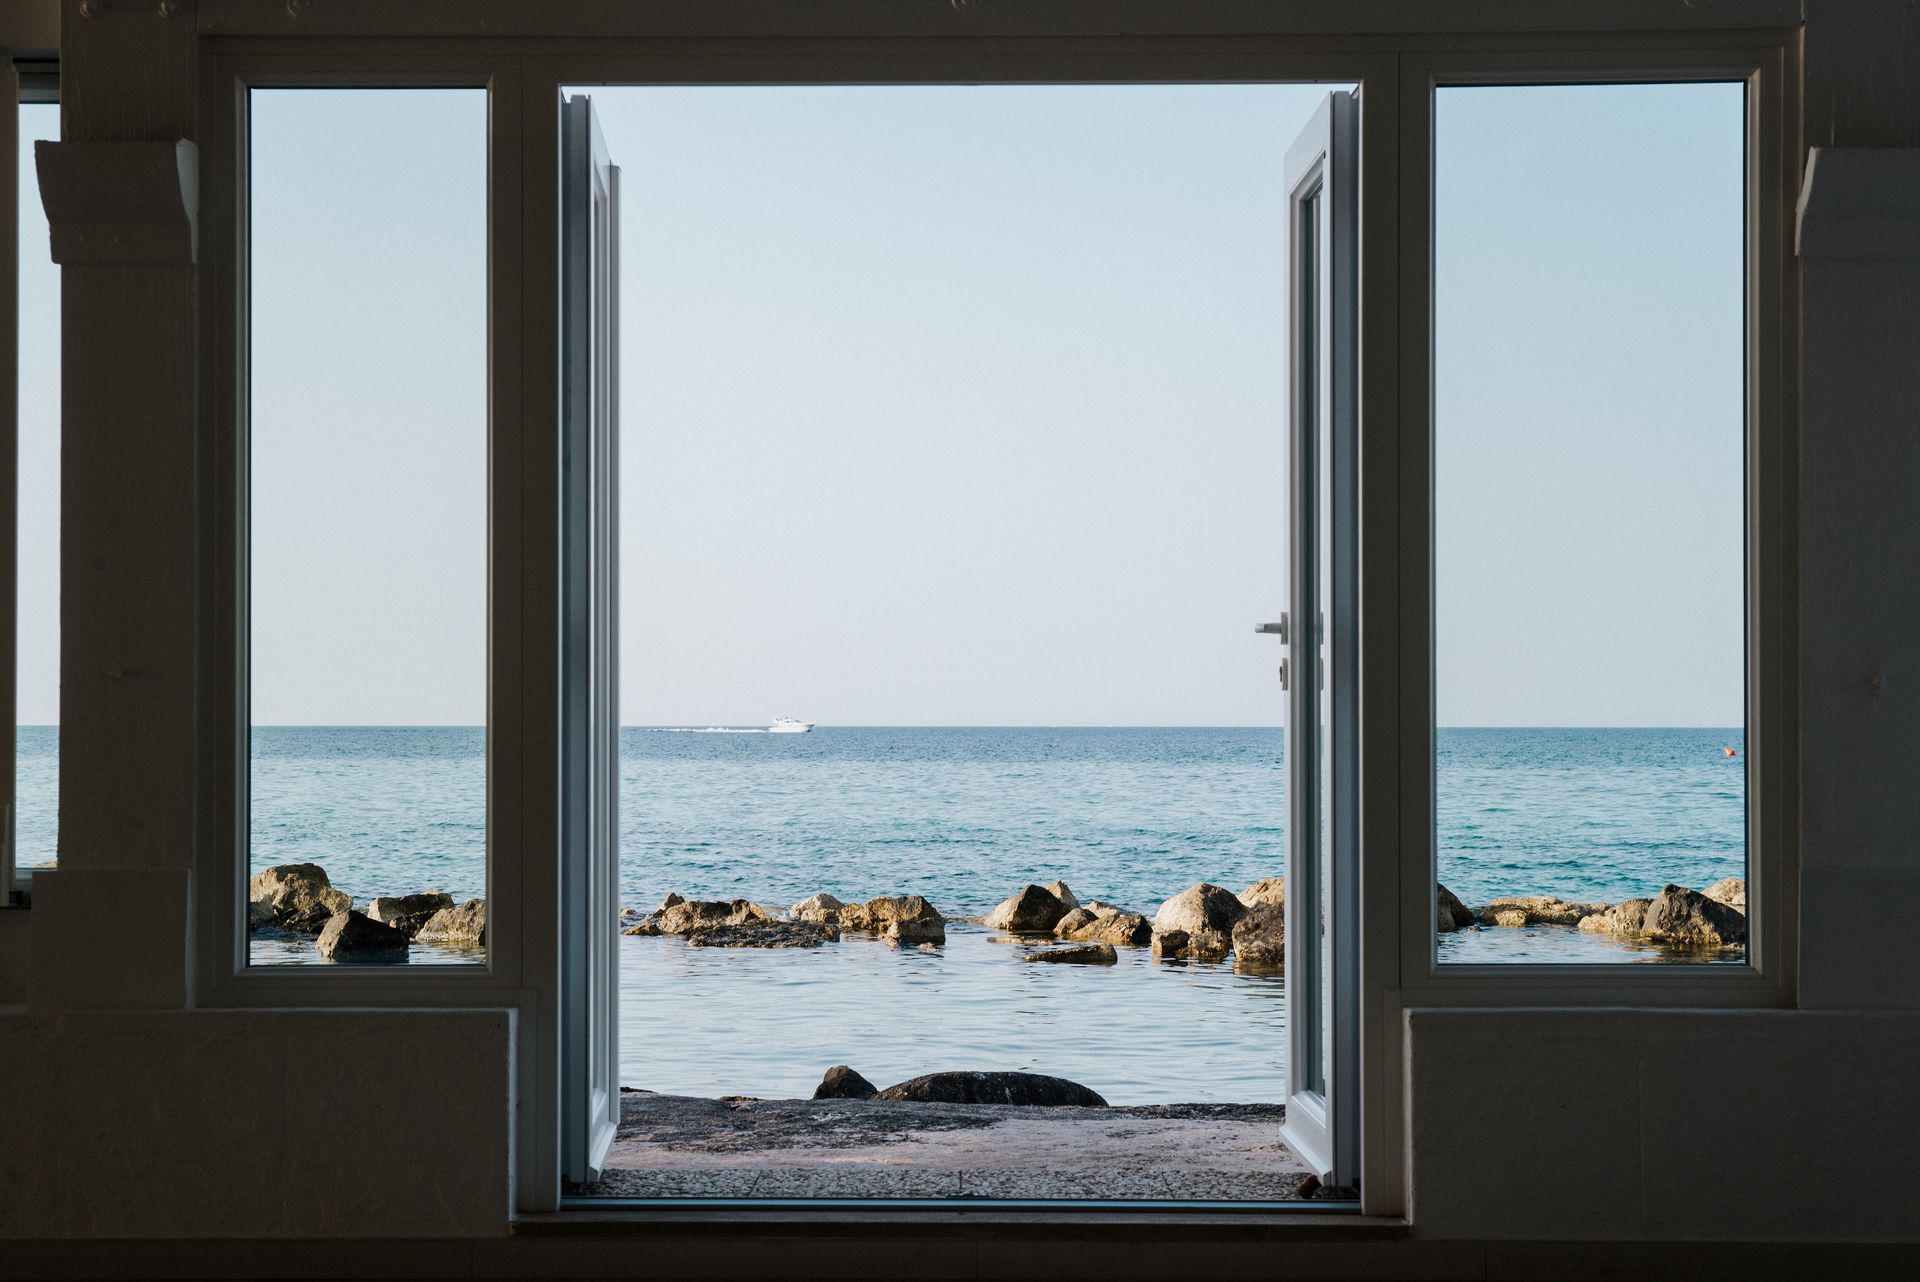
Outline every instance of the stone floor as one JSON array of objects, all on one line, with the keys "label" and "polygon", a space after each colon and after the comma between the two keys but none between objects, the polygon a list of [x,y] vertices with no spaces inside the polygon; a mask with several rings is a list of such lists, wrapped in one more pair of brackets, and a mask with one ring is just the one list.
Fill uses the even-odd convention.
[{"label": "stone floor", "polygon": [[628,1091],[622,1095],[622,1120],[601,1181],[580,1191],[597,1196],[696,1198],[942,1198],[1293,1201],[1309,1173],[1279,1137],[1283,1106],[1206,1104],[1095,1108],[933,1104],[908,1102],[711,1099]]}]

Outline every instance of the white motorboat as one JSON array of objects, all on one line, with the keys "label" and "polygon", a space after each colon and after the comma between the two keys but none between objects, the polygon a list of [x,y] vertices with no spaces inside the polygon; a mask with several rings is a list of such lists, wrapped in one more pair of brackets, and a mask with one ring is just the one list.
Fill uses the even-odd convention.
[{"label": "white motorboat", "polygon": [[813,723],[806,723],[790,717],[777,717],[768,728],[768,733],[804,733],[813,730]]}]

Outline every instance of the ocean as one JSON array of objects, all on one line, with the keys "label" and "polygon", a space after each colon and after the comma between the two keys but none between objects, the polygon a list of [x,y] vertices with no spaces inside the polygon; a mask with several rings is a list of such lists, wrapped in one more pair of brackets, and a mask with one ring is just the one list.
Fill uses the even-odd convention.
[{"label": "ocean", "polygon": [[[622,731],[622,903],[648,910],[667,894],[788,904],[822,890],[847,900],[920,893],[950,917],[978,916],[1026,882],[1066,881],[1076,894],[1144,911],[1200,880],[1236,889],[1284,871],[1285,795],[1282,731],[1244,728],[826,728],[802,735],[668,733],[635,727]],[[1074,1077],[1121,1103],[1280,1099],[1284,980],[1207,964],[1160,965],[1134,954],[1112,969],[1022,964],[1021,951],[976,928],[955,926],[942,952],[895,951],[856,936],[815,951],[691,949],[675,939],[622,938],[623,1079],[630,1085],[687,1094],[807,1095],[829,1064],[848,1063],[880,1084],[945,1067],[1018,1068]],[[1448,729],[1438,736],[1440,880],[1470,905],[1517,892],[1613,902],[1675,882],[1696,887],[1744,871],[1745,743],[1737,729]],[[460,899],[484,894],[484,733],[476,728],[273,728],[254,732],[253,866],[312,860],[357,899],[434,888]],[[1563,960],[1645,962],[1668,958],[1574,931],[1545,929],[1472,931],[1441,937],[1442,961]],[[24,865],[50,836],[56,731],[22,728],[18,840]],[[310,945],[255,944],[256,962],[311,962]],[[416,961],[459,959],[418,948]]]}]

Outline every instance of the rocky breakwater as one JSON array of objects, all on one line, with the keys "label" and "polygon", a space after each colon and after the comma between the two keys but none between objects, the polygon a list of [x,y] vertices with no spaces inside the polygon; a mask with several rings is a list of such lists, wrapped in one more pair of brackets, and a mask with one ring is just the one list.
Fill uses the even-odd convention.
[{"label": "rocky breakwater", "polygon": [[353,897],[333,886],[324,868],[312,862],[272,866],[249,879],[249,932],[313,937],[319,957],[335,963],[378,964],[406,962],[411,944],[417,942],[458,949],[484,948],[486,936],[486,904],[478,898],[456,906],[450,895],[436,891],[374,898],[363,912],[355,909]]},{"label": "rocky breakwater", "polygon": [[815,947],[842,939],[843,931],[871,935],[893,946],[933,947],[945,942],[945,917],[920,895],[884,896],[851,905],[823,891],[786,909],[772,908],[744,899],[721,901],[689,900],[671,893],[653,913],[643,915],[628,909],[622,919],[623,934],[638,936],[678,936],[694,947]]},{"label": "rocky breakwater", "polygon": [[1027,1072],[945,1071],[923,1075],[880,1090],[848,1066],[838,1065],[828,1069],[812,1098],[877,1100],[894,1102],[1042,1107],[1107,1107],[1107,1100],[1089,1088],[1066,1079]]},{"label": "rocky breakwater", "polygon": [[1580,929],[1681,950],[1726,950],[1744,948],[1747,942],[1746,889],[1743,878],[1727,878],[1710,885],[1704,893],[1669,883],[1655,897],[1630,899],[1611,906],[1602,906],[1576,923]]}]

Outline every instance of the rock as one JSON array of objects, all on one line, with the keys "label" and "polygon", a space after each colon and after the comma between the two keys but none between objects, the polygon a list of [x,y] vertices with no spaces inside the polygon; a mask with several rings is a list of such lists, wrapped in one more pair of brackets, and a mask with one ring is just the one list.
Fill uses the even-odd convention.
[{"label": "rock", "polygon": [[863,907],[869,922],[868,929],[890,942],[904,944],[945,943],[944,917],[921,895],[897,897],[878,897],[867,902]]},{"label": "rock", "polygon": [[788,911],[788,915],[795,920],[820,924],[839,925],[839,915],[847,906],[831,893],[819,892],[793,905]]},{"label": "rock", "polygon": [[633,922],[622,930],[622,935],[637,936],[660,936],[662,932],[655,917],[649,916]]},{"label": "rock", "polygon": [[813,1094],[812,1099],[848,1099],[865,1100],[874,1098],[878,1091],[867,1079],[846,1065],[836,1065],[828,1069]]},{"label": "rock", "polygon": [[1263,903],[1284,904],[1285,877],[1270,877],[1259,879],[1236,897],[1246,907],[1251,909]]},{"label": "rock", "polygon": [[1743,946],[1746,942],[1746,916],[1737,910],[1696,891],[1670,884],[1649,905],[1641,931],[1647,940],[1678,946],[1712,948]]},{"label": "rock", "polygon": [[1477,919],[1486,924],[1513,927],[1539,925],[1558,925],[1575,926],[1584,917],[1606,911],[1608,905],[1601,903],[1574,903],[1550,896],[1515,896],[1496,899],[1476,913]]},{"label": "rock", "polygon": [[1068,906],[1048,888],[1030,884],[997,906],[981,923],[988,928],[1018,933],[1049,933],[1069,910]]},{"label": "rock", "polygon": [[1096,899],[1087,901],[1079,906],[1099,917],[1108,917],[1128,912],[1120,906]]},{"label": "rock", "polygon": [[1082,907],[1076,907],[1070,911],[1057,922],[1053,928],[1054,936],[1061,938],[1071,938],[1074,931],[1085,925],[1099,921],[1100,917],[1090,910]]},{"label": "rock", "polygon": [[697,928],[686,933],[685,938],[688,946],[705,947],[765,948],[782,947],[816,947],[824,943],[838,940],[841,934],[836,927],[811,923],[756,919],[739,923]]},{"label": "rock", "polygon": [[1467,907],[1443,885],[1436,883],[1436,928],[1438,932],[1445,933],[1473,925],[1476,921],[1473,912]]},{"label": "rock", "polygon": [[432,917],[414,936],[415,941],[456,947],[473,948],[483,947],[486,942],[487,909],[485,900],[476,898],[456,906],[443,909]]},{"label": "rock", "polygon": [[1209,933],[1228,938],[1234,926],[1249,910],[1238,898],[1220,887],[1206,883],[1200,883],[1164,902],[1155,913],[1151,923],[1155,932],[1181,931],[1193,936]]},{"label": "rock", "polygon": [[1119,946],[1143,947],[1151,943],[1152,928],[1143,916],[1133,913],[1113,912],[1082,924],[1065,937],[1075,941],[1101,943]]},{"label": "rock", "polygon": [[1026,954],[1022,960],[1030,962],[1043,962],[1075,964],[1112,965],[1117,963],[1117,953],[1112,945],[1104,943],[1089,943],[1050,948]]},{"label": "rock", "polygon": [[655,913],[664,912],[668,909],[686,902],[684,897],[671,891],[665,897]]},{"label": "rock", "polygon": [[1070,911],[1081,907],[1080,903],[1063,881],[1055,880],[1043,888],[1052,894]]},{"label": "rock", "polygon": [[912,1079],[880,1091],[875,1098],[882,1100],[936,1103],[1106,1107],[1106,1101],[1094,1091],[1065,1079],[1022,1072],[940,1072]]},{"label": "rock", "polygon": [[383,963],[406,962],[410,939],[404,931],[378,921],[358,911],[347,910],[337,914],[329,920],[319,933],[317,948],[319,955],[327,961],[345,963]]},{"label": "rock", "polygon": [[746,922],[771,920],[768,915],[744,898],[728,901],[684,901],[664,907],[657,917],[657,924],[663,934],[684,935],[698,929],[739,925]]},{"label": "rock", "polygon": [[410,940],[437,912],[454,904],[451,895],[443,892],[426,892],[402,896],[374,898],[368,905],[366,915],[373,921],[391,926],[406,933]]},{"label": "rock", "polygon": [[1268,900],[1259,902],[1236,923],[1231,934],[1237,970],[1280,971],[1284,969],[1284,939],[1285,927],[1283,902]]},{"label": "rock", "polygon": [[273,925],[304,933],[318,933],[334,916],[352,909],[351,896],[332,888],[325,869],[314,863],[298,863],[271,867],[253,876],[249,883],[249,926]]},{"label": "rock", "polygon": [[1602,912],[1584,917],[1578,922],[1578,928],[1584,931],[1633,936],[1641,934],[1646,913],[1652,901],[1645,898],[1636,898],[1624,901]]},{"label": "rock", "polygon": [[1747,896],[1745,879],[1740,877],[1728,877],[1715,882],[1707,887],[1701,893],[1707,898],[1739,911],[1744,915],[1747,909]]},{"label": "rock", "polygon": [[1226,959],[1232,945],[1231,935],[1227,932],[1210,930],[1187,931],[1181,930],[1160,931],[1155,929],[1152,934],[1152,953],[1155,958],[1183,958],[1195,960],[1217,961]]}]

